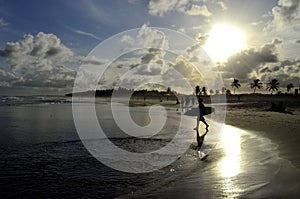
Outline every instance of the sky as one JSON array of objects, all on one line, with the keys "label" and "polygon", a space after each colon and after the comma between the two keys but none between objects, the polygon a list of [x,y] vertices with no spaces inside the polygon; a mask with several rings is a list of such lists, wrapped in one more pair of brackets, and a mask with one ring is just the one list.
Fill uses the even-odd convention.
[{"label": "sky", "polygon": [[[191,55],[197,49],[204,49],[215,66],[211,66],[219,72],[226,88],[232,89],[230,85],[234,78],[238,79],[242,86],[237,92],[251,92],[249,85],[256,77],[265,83],[274,78],[279,80],[282,92],[286,92],[286,85],[292,82],[296,89],[300,83],[300,0],[113,0],[109,1],[101,0],[28,0],[24,1],[12,0],[0,0],[0,95],[49,94],[62,94],[72,91],[75,77],[78,76],[79,67],[85,64],[91,64],[99,68],[105,68],[105,63],[113,62],[100,80],[98,88],[108,88],[114,86],[129,69],[134,69],[134,79],[129,81],[128,77],[122,80],[130,86],[130,82],[142,84],[145,79],[157,87],[155,80],[158,76],[164,79],[174,88],[179,87],[178,82],[174,81],[174,72],[171,67],[184,74],[193,85],[208,86],[202,81],[206,75],[202,73],[202,77],[198,77],[190,66],[202,62]],[[100,55],[87,56],[101,43],[119,33],[133,29],[138,28],[137,35],[127,35],[123,33],[120,42],[128,45],[132,42],[141,42],[150,46],[154,43],[161,40],[161,33],[150,27],[158,27],[173,30],[194,39],[195,43],[178,52],[186,55],[186,60],[165,51],[143,50],[132,52],[122,56],[116,61]],[[184,42],[179,40],[173,41],[164,42],[163,50],[169,50],[174,43]],[[91,70],[84,72],[96,76]],[[260,91],[265,92],[266,86]]]}]

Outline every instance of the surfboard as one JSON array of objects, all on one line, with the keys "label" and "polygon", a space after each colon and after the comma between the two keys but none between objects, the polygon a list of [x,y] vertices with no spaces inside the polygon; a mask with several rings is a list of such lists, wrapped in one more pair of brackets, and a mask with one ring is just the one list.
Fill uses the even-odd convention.
[{"label": "surfboard", "polygon": [[[184,114],[190,116],[198,116],[199,114],[199,108],[197,107],[193,107],[195,108],[191,108],[191,109],[186,111]],[[214,108],[210,107],[205,107],[205,110],[204,115],[208,115],[214,112],[215,111]]]}]

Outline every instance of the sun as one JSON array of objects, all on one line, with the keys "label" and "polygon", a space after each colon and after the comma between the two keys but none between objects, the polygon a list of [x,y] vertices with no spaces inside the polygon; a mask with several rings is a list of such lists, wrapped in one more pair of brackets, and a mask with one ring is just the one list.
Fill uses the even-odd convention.
[{"label": "sun", "polygon": [[221,24],[219,25],[215,25],[210,32],[208,36],[208,38],[203,48],[208,54],[212,59],[213,61],[218,62],[226,62],[229,56],[230,56],[242,49],[245,48],[246,44],[245,43],[244,34],[240,29],[235,26],[227,24]]}]

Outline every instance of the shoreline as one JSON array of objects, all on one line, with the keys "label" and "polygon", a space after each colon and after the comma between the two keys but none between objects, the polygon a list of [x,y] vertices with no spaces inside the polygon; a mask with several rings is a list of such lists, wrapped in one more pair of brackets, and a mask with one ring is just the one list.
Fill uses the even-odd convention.
[{"label": "shoreline", "polygon": [[252,109],[250,108],[240,108],[238,109],[229,107],[226,114],[225,124],[233,126],[250,132],[256,135],[261,136],[268,138],[275,144],[278,146],[279,156],[292,162],[293,165],[298,169],[300,169],[300,155],[297,156],[294,154],[300,151],[300,134],[297,132],[300,132],[300,109],[294,109],[293,115],[283,113],[273,112],[269,112],[261,110],[257,108]]},{"label": "shoreline", "polygon": [[[233,103],[227,103],[226,110],[225,124],[233,126],[240,129],[248,131],[256,135],[265,137],[271,140],[274,144],[278,145],[278,149],[281,157],[290,161],[298,169],[300,169],[300,156],[293,155],[300,150],[300,130],[300,106],[298,101],[286,101],[287,111],[292,111],[294,114],[289,114],[276,112],[266,111],[271,105],[271,101],[267,101],[249,102],[245,101]],[[180,104],[176,104],[176,101],[169,100],[161,102],[157,100],[132,100],[129,106],[150,106],[155,104],[159,104],[168,108],[172,108],[179,112],[181,111]],[[212,106],[208,102],[205,106]],[[213,104],[217,106],[220,104]]]}]

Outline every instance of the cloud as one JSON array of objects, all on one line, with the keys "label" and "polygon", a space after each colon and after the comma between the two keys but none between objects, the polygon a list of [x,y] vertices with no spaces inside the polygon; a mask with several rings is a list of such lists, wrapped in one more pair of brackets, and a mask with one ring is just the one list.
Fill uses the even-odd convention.
[{"label": "cloud", "polygon": [[127,44],[125,43],[132,45],[134,44],[134,39],[129,35],[123,35],[120,41],[122,41],[120,42]]},{"label": "cloud", "polygon": [[101,65],[105,64],[109,62],[109,60],[105,59],[101,59],[94,56],[82,57],[78,57],[77,55],[78,60],[79,58],[79,63],[80,61],[82,65]]},{"label": "cloud", "polygon": [[222,1],[218,1],[217,3],[223,11],[227,10],[228,8],[226,4],[224,4],[226,3]]},{"label": "cloud", "polygon": [[9,24],[2,18],[0,18],[0,27],[3,26],[5,26]]},{"label": "cloud", "polygon": [[169,43],[166,36],[165,36],[164,32],[160,31],[157,29],[149,27],[148,26],[147,24],[143,24],[139,30],[136,36],[128,35],[123,35],[120,40],[121,43],[124,47],[123,52],[129,52],[137,48],[152,48],[163,49],[167,50],[169,46]]},{"label": "cloud", "polygon": [[166,13],[176,8],[176,6],[178,2],[177,0],[150,0],[149,3],[148,7],[149,9],[149,14],[156,16],[162,16]]},{"label": "cloud", "polygon": [[163,57],[165,54],[165,52],[163,50],[151,48],[149,50],[148,48],[148,53],[147,53],[141,57],[141,64],[147,64],[153,62],[151,63],[155,62],[158,63],[162,63]]},{"label": "cloud", "polygon": [[209,11],[205,5],[201,6],[197,5],[192,5],[190,9],[185,12],[189,15],[201,15],[207,17],[211,16],[213,14],[210,12]]},{"label": "cloud", "polygon": [[150,14],[154,16],[158,16],[162,17],[165,14],[172,11],[175,11],[184,13],[188,15],[201,15],[207,17],[211,16],[213,14],[208,11],[206,5],[198,5],[193,3],[197,3],[202,2],[204,1],[196,0],[191,1],[189,0],[150,0],[148,5],[149,13]]},{"label": "cloud", "polygon": [[248,77],[251,72],[255,70],[262,65],[266,64],[267,63],[275,63],[279,62],[278,57],[277,47],[283,42],[279,39],[275,39],[271,42],[273,43],[266,44],[259,48],[260,49],[255,49],[253,48],[247,49],[235,54],[228,59],[227,63],[224,64],[223,67],[219,67],[220,71],[227,75],[223,78],[229,78],[230,74],[232,79],[234,77],[241,80],[241,82],[249,80],[248,79]]},{"label": "cloud", "polygon": [[199,45],[203,46],[204,45],[205,45],[206,42],[209,36],[210,35],[206,34],[203,35],[199,33],[197,33],[195,37],[196,39],[199,43]]},{"label": "cloud", "polygon": [[266,82],[271,79],[275,78],[279,80],[281,85],[283,87],[290,83],[294,83],[292,84],[297,85],[299,84],[300,76],[300,60],[298,59],[292,61],[288,60],[281,61],[280,63],[271,65],[264,66],[260,66],[257,71],[259,72],[253,71],[250,75],[250,77],[260,78],[262,81]]},{"label": "cloud", "polygon": [[93,38],[100,41],[102,39],[100,38],[95,35],[91,33],[86,32],[81,30],[74,30],[75,33],[86,36]]},{"label": "cloud", "polygon": [[300,21],[300,1],[298,0],[279,0],[278,3],[278,5],[272,9],[273,21],[273,22],[277,27],[282,28],[283,28],[289,25],[298,24]]},{"label": "cloud", "polygon": [[135,74],[140,75],[144,75],[151,76],[160,75],[162,70],[163,65],[162,67],[160,64],[145,64],[141,65],[135,68],[136,70]]},{"label": "cloud", "polygon": [[[68,48],[62,44],[60,39],[55,34],[48,34],[41,32],[35,36],[28,34],[24,35],[23,40],[15,42],[7,42],[4,49],[0,49],[0,56],[4,58],[6,62],[10,67],[10,71],[5,71],[6,75],[10,75],[10,77],[14,77],[14,79],[5,79],[11,85],[38,87],[62,87],[71,86],[72,82],[71,79],[74,79],[76,73],[73,69],[63,66],[67,62],[74,60],[74,54],[71,49]],[[4,74],[3,70],[1,74]]]},{"label": "cloud", "polygon": [[168,49],[169,44],[164,33],[156,29],[149,27],[145,24],[139,29],[136,41],[137,42],[141,44],[143,45],[141,46],[148,48],[146,47],[159,48]]},{"label": "cloud", "polygon": [[54,63],[60,63],[66,61],[69,57],[73,56],[73,52],[68,48],[63,45],[58,37],[53,34],[46,34],[41,32],[34,36],[29,34],[24,36],[24,40],[17,42],[7,42],[5,46],[4,50],[0,50],[0,56],[4,57],[13,70],[22,69],[28,67],[38,68],[43,67],[48,68],[50,67],[45,65],[50,65]]},{"label": "cloud", "polygon": [[6,86],[4,87],[11,86],[13,82],[15,82],[19,81],[19,78],[15,75],[14,74],[1,69],[0,70],[0,86]]}]

